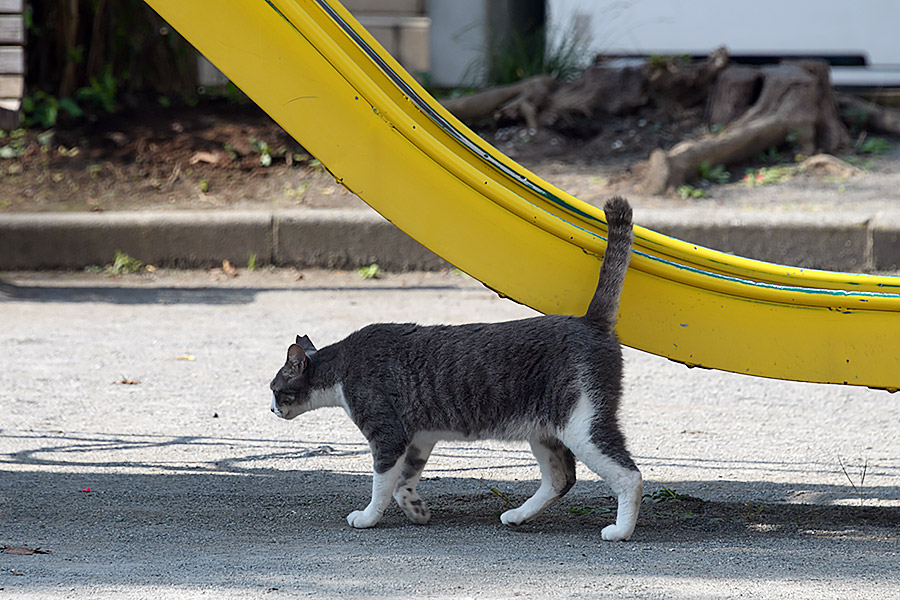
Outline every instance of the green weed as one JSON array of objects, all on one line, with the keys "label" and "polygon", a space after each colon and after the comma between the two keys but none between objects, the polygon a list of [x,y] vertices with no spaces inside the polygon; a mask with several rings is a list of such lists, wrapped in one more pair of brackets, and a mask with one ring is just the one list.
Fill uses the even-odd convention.
[{"label": "green weed", "polygon": [[680,494],[664,486],[652,493],[643,495],[642,501],[656,504],[665,502],[685,500],[688,496]]},{"label": "green weed", "polygon": [[501,491],[496,487],[490,488],[490,492],[500,497],[505,503],[508,508],[514,506],[511,500],[505,493]]},{"label": "green weed", "polygon": [[741,515],[745,521],[749,523],[758,521],[762,514],[766,504],[762,503],[756,504],[748,502],[744,506],[743,511]]},{"label": "green weed", "polygon": [[267,167],[272,164],[272,151],[267,142],[255,138],[251,138],[251,146],[255,152],[259,153],[259,161],[262,166]]},{"label": "green weed", "polygon": [[109,275],[119,275],[135,273],[140,271],[144,268],[144,264],[139,260],[134,258],[123,252],[116,250],[113,263],[105,268],[104,272]]},{"label": "green weed", "polygon": [[782,155],[774,145],[767,150],[758,154],[756,158],[758,163],[769,164],[776,164],[782,162],[783,158]]},{"label": "green weed", "polygon": [[[571,80],[578,76],[587,65],[589,60],[588,43],[584,36],[574,32],[558,36],[548,36],[547,27],[539,27],[529,32],[515,32],[499,41],[489,52],[490,57],[488,78],[493,85],[507,84],[540,74],[548,74],[560,80]],[[550,37],[558,41],[547,43]]]},{"label": "green weed", "polygon": [[889,153],[893,150],[893,144],[883,138],[875,137],[866,138],[857,151],[861,154],[878,155],[883,155]]},{"label": "green weed", "polygon": [[796,167],[789,165],[781,165],[783,166],[764,167],[757,169],[748,169],[742,181],[746,184],[756,186],[780,183],[790,178],[796,171]]},{"label": "green weed", "polygon": [[683,199],[696,199],[708,197],[708,193],[704,190],[690,185],[683,185],[676,189],[678,195]]},{"label": "green weed", "polygon": [[373,279],[380,278],[383,274],[380,268],[377,264],[374,263],[372,264],[358,269],[358,274],[364,279]]},{"label": "green weed", "polygon": [[702,162],[698,168],[698,175],[701,180],[705,180],[714,183],[722,184],[726,183],[730,180],[731,174],[722,164],[712,165],[707,161]]},{"label": "green weed", "polygon": [[96,107],[109,114],[115,112],[117,108],[117,91],[119,86],[119,82],[113,72],[112,65],[107,64],[98,77],[90,77],[88,86],[83,87],[77,90],[75,96],[78,101],[81,105]]},{"label": "green weed", "polygon": [[599,514],[605,517],[615,517],[617,514],[617,506],[611,506],[591,507],[587,506],[585,507],[578,507],[567,509],[566,513],[576,515]]}]

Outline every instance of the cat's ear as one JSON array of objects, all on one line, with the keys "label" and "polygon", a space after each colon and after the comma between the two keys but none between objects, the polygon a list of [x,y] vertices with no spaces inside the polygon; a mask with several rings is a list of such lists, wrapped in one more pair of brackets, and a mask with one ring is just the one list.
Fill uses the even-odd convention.
[{"label": "cat's ear", "polygon": [[317,350],[311,341],[306,335],[302,336],[302,337],[298,335],[296,338],[296,344],[301,347],[308,358],[312,358],[312,357],[317,351]]},{"label": "cat's ear", "polygon": [[303,348],[296,344],[292,344],[288,349],[287,360],[290,365],[301,371],[305,369],[308,361],[308,357]]}]

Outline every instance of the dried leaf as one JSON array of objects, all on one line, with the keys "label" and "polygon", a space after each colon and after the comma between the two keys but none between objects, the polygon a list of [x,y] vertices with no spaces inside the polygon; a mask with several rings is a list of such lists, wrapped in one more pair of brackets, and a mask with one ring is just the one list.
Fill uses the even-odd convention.
[{"label": "dried leaf", "polygon": [[191,158],[189,162],[193,165],[201,162],[209,164],[217,164],[220,159],[219,155],[211,152],[197,151]]},{"label": "dried leaf", "polygon": [[233,278],[238,276],[238,271],[228,260],[224,260],[222,264],[222,268],[224,273],[228,276]]},{"label": "dried leaf", "polygon": [[125,385],[136,385],[141,383],[141,379],[130,379],[123,377],[123,378],[116,382],[116,384]]},{"label": "dried leaf", "polygon": [[195,360],[195,356],[191,354],[185,354],[175,358],[175,360],[186,361],[193,361]]}]

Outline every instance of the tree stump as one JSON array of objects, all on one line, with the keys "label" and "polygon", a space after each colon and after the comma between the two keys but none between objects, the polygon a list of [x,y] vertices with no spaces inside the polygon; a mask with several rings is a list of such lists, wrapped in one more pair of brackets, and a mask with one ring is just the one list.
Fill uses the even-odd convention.
[{"label": "tree stump", "polygon": [[629,114],[648,103],[648,97],[645,87],[646,80],[641,66],[627,66],[621,67],[598,64],[589,68],[579,77],[558,87],[548,99],[546,104],[539,116],[540,125],[570,136],[585,139],[595,136],[601,129],[605,116]]},{"label": "tree stump", "polygon": [[754,69],[738,66],[727,67],[717,80],[713,91],[709,114],[716,119],[715,123],[726,125],[722,131],[677,144],[670,151],[656,150],[651,154],[644,186],[645,192],[659,194],[671,187],[677,187],[695,176],[701,164],[728,164],[748,158],[771,147],[784,143],[790,135],[795,137],[801,153],[811,155],[818,149],[829,154],[843,153],[850,148],[850,136],[838,117],[837,107],[826,63],[815,61],[797,61]]},{"label": "tree stump", "polygon": [[703,106],[707,103],[712,86],[730,62],[726,48],[719,48],[711,53],[706,59],[700,61],[686,62],[681,59],[649,60],[643,68],[648,94],[655,105],[664,110],[672,117],[678,118],[685,110]]}]

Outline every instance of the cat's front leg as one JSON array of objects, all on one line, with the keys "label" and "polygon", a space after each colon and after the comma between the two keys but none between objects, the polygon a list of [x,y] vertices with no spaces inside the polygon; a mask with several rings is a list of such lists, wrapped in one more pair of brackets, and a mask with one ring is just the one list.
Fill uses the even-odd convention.
[{"label": "cat's front leg", "polygon": [[368,506],[364,509],[351,512],[347,517],[348,523],[355,528],[370,528],[377,524],[391,500],[392,493],[400,477],[404,463],[405,453],[386,470],[382,470],[385,465],[384,459],[376,456],[373,476],[372,497]]}]

